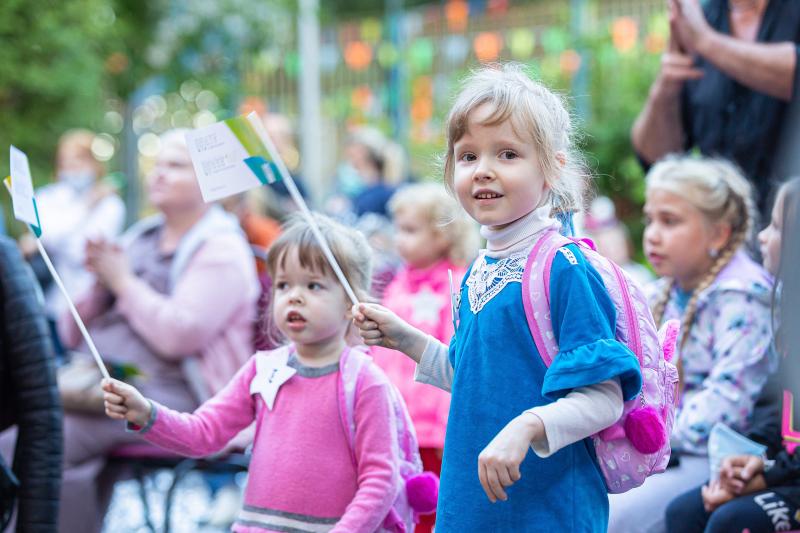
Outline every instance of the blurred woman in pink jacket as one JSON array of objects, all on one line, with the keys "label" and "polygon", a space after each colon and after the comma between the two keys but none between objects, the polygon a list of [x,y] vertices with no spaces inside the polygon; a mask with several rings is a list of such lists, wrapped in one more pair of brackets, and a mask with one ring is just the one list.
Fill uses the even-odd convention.
[{"label": "blurred woman in pink jacket", "polygon": [[[252,328],[259,291],[252,254],[235,218],[203,202],[182,131],[174,130],[161,136],[162,149],[147,180],[148,197],[159,213],[134,225],[118,244],[105,241],[90,241],[87,246],[87,267],[98,279],[89,292],[77,298],[76,305],[101,355],[108,363],[134,366],[140,374],[130,380],[150,397],[177,410],[191,410],[227,383],[252,353]],[[102,398],[100,394],[97,412],[66,412],[64,419],[64,474],[59,530],[91,533],[101,528],[107,490],[98,490],[97,481],[107,455],[117,447],[140,440],[103,415]],[[78,353],[90,353],[70,315],[63,315],[58,326],[66,345]]]},{"label": "blurred woman in pink jacket", "polygon": [[[405,264],[385,290],[382,303],[407,322],[448,344],[454,332],[451,304],[449,274],[451,270],[454,286],[459,287],[467,266],[477,252],[478,236],[474,224],[464,216],[458,204],[447,193],[441,184],[428,183],[408,186],[397,191],[388,205],[395,226],[395,248]],[[412,360],[386,348],[374,347],[372,351],[376,362],[399,389],[406,403],[417,433],[424,469],[439,474],[449,405],[449,393],[414,381],[415,364]],[[435,521],[435,515],[423,516],[415,531],[429,533]]]}]

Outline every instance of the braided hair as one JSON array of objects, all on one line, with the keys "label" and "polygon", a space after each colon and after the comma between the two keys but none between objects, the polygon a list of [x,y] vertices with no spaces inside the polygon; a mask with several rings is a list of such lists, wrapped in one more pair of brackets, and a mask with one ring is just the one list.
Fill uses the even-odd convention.
[{"label": "braided hair", "polygon": [[[731,229],[731,234],[723,247],[716,251],[716,257],[705,276],[694,289],[681,318],[681,347],[686,343],[695,320],[699,296],[709,287],[747,241],[751,239],[756,211],[750,185],[736,166],[726,160],[690,157],[668,157],[654,166],[647,175],[647,192],[657,189],[666,190],[679,196],[701,211],[710,223],[727,223]],[[660,327],[676,280],[668,279],[662,293],[653,306],[653,317]],[[682,382],[682,365],[679,358],[678,367]]]}]

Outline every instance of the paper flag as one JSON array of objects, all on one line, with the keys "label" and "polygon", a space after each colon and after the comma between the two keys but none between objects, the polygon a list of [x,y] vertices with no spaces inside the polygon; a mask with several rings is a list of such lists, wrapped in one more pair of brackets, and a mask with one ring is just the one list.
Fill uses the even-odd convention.
[{"label": "paper flag", "polygon": [[13,208],[15,218],[30,225],[34,231],[38,238],[41,234],[38,212],[34,197],[34,192],[28,159],[26,154],[12,145],[10,148],[10,161],[11,183],[10,183]]},{"label": "paper flag", "polygon": [[[205,202],[212,202],[269,183],[274,183],[280,174],[274,165],[267,149],[256,132],[253,121],[259,120],[255,113],[245,116],[235,117],[206,127],[187,132],[186,139],[203,197]],[[276,178],[272,182],[270,176]]]}]

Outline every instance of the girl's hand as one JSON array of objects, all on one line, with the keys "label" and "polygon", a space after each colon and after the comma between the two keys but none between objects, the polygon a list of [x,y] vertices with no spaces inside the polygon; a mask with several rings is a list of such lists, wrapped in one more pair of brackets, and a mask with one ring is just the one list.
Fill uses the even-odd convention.
[{"label": "girl's hand", "polygon": [[753,455],[727,456],[722,463],[720,473],[720,482],[725,489],[737,495],[747,494],[761,490],[766,489],[766,483],[762,474],[764,469],[764,462],[761,457]]},{"label": "girl's hand", "polygon": [[376,304],[369,304],[361,303],[352,308],[353,319],[365,344],[369,346],[380,346],[401,351],[418,363],[427,343],[427,335],[418,330],[407,323],[386,307]]},{"label": "girl's hand", "polygon": [[540,418],[534,414],[526,412],[518,416],[506,425],[480,454],[478,460],[478,470],[480,482],[489,500],[494,503],[498,500],[507,500],[507,495],[504,488],[510,486],[521,478],[519,466],[527,455],[528,449],[532,442],[541,439],[545,433],[544,427]]},{"label": "girl's hand", "polygon": [[717,509],[720,506],[735,498],[735,495],[725,489],[719,481],[713,481],[702,487],[701,492],[703,503],[706,512],[710,513]]},{"label": "girl's hand", "polygon": [[137,426],[142,427],[146,426],[150,418],[152,408],[150,403],[135,387],[120,381],[113,379],[104,379],[102,382],[102,387],[104,391],[104,396],[105,412],[110,418],[123,420],[123,419]]}]

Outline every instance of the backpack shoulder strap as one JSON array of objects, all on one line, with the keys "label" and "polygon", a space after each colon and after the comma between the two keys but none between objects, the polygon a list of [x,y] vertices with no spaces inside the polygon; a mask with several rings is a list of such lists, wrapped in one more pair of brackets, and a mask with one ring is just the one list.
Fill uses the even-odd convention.
[{"label": "backpack shoulder strap", "polygon": [[522,285],[523,305],[527,322],[537,349],[545,365],[549,367],[558,351],[558,347],[554,336],[550,318],[549,289],[550,274],[553,259],[557,250],[561,247],[574,242],[555,231],[547,231],[535,244],[528,257],[522,279]]},{"label": "backpack shoulder strap", "polygon": [[348,443],[353,464],[357,464],[355,452],[355,425],[354,412],[359,379],[362,371],[370,361],[370,357],[362,351],[356,348],[348,347],[343,354],[340,360],[340,378],[337,385],[337,396],[340,419]]}]

